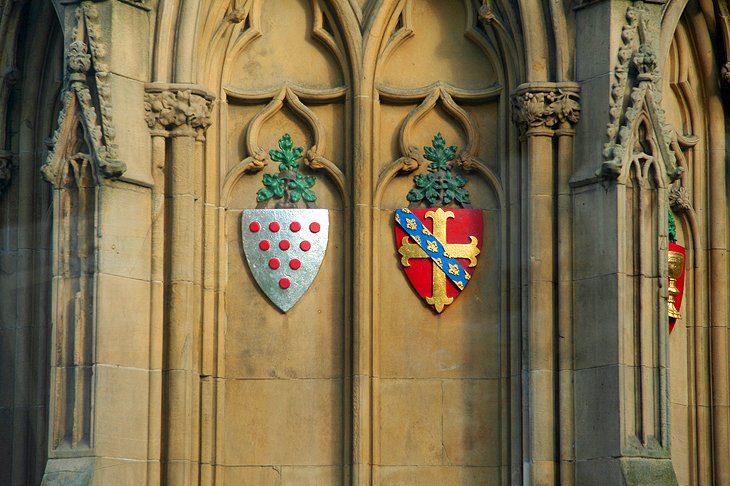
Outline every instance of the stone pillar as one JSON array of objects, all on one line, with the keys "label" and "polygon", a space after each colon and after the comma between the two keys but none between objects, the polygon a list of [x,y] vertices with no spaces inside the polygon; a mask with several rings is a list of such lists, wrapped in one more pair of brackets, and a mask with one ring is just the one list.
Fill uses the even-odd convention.
[{"label": "stone pillar", "polygon": [[570,419],[560,412],[566,398],[570,398],[570,379],[564,380],[565,392],[559,387],[559,365],[571,359],[559,354],[570,350],[563,345],[557,346],[555,336],[569,331],[565,309],[570,307],[569,293],[558,285],[559,280],[564,282],[570,258],[566,256],[562,245],[556,243],[558,234],[566,233],[565,208],[559,205],[564,197],[566,183],[565,166],[570,164],[572,126],[579,120],[578,86],[574,83],[526,83],[518,87],[513,97],[513,119],[521,129],[523,162],[523,199],[525,219],[523,238],[524,256],[523,314],[526,318],[523,325],[523,402],[527,412],[523,419],[524,444],[523,448],[524,480],[536,484],[570,484],[570,479],[562,479],[561,472],[570,470],[559,466],[560,458],[566,455],[570,459],[570,451],[563,453],[560,447],[570,449],[565,441],[571,442]]},{"label": "stone pillar", "polygon": [[[199,195],[196,190],[197,168],[202,165],[196,145],[210,124],[210,112],[213,97],[197,86],[181,85],[149,84],[147,88],[146,102],[147,122],[155,139],[156,164],[165,169],[158,176],[157,187],[162,183],[165,190],[165,224],[154,233],[157,244],[155,259],[166,258],[168,264],[162,273],[164,278],[163,305],[163,379],[162,384],[163,418],[162,483],[167,484],[190,484],[197,475],[198,457],[194,450],[197,446],[200,381],[199,331],[200,285],[196,246],[201,231],[196,222],[196,206]],[[160,136],[168,137],[167,150],[163,151]],[[159,231],[164,231],[164,240],[169,241],[166,245],[160,241]],[[164,152],[169,155],[169,160],[164,160]],[[161,297],[157,290],[156,300]]]},{"label": "stone pillar", "polygon": [[577,45],[577,79],[581,86],[585,120],[577,127],[573,176],[573,217],[574,381],[576,484],[657,485],[678,484],[670,460],[667,365],[667,318],[666,309],[668,184],[681,175],[666,138],[656,55],[663,2],[648,3],[612,0],[580,3],[576,9]]},{"label": "stone pillar", "polygon": [[150,188],[152,184],[149,138],[144,122],[144,83],[148,76],[148,41],[150,34],[150,13],[143,4],[114,1],[95,3],[85,1],[64,4],[57,9],[65,24],[66,70],[58,127],[50,143],[50,153],[41,173],[53,185],[54,225],[53,251],[54,257],[51,364],[51,402],[49,436],[49,458],[42,484],[143,484],[147,483],[148,441],[159,432],[149,429],[149,391],[154,372],[150,370]]}]

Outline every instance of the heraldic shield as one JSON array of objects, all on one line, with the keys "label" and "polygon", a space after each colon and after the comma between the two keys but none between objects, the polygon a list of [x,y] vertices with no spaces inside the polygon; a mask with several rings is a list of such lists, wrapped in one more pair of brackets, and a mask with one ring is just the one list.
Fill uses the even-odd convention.
[{"label": "heraldic shield", "polygon": [[[431,161],[428,167],[428,173],[414,176],[415,186],[406,197],[411,203],[411,207],[398,209],[395,213],[395,230],[396,244],[405,273],[416,292],[440,314],[451,303],[465,290],[475,271],[480,253],[483,230],[483,216],[480,210],[470,208],[469,192],[464,187],[467,179],[452,173],[457,148],[453,146],[447,147],[440,133],[434,138],[432,147],[424,147],[426,159]],[[426,203],[426,208],[415,206]],[[450,204],[458,207],[446,207]]]},{"label": "heraldic shield", "polygon": [[[316,181],[315,176],[299,174],[299,161],[304,150],[300,147],[295,148],[288,133],[279,141],[279,150],[270,150],[271,159],[280,163],[278,174],[264,174],[263,179],[264,187],[257,192],[258,208],[244,210],[242,216],[242,240],[244,253],[251,272],[259,287],[275,306],[285,313],[298,302],[314,281],[324,258],[327,248],[329,229],[329,210],[315,208],[316,195],[312,189]],[[275,208],[265,208],[269,201],[276,201]],[[306,208],[296,208],[300,204],[304,204]]]}]

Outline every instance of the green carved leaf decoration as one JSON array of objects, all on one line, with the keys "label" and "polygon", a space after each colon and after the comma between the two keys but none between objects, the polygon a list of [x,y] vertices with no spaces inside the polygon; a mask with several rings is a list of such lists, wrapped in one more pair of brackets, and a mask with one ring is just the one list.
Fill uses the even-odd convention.
[{"label": "green carved leaf decoration", "polygon": [[429,207],[435,207],[455,203],[463,207],[470,205],[470,194],[464,187],[467,182],[466,178],[453,174],[453,165],[452,160],[457,156],[458,146],[447,146],[442,134],[438,133],[433,139],[431,147],[424,147],[424,157],[432,162],[428,165],[428,173],[416,175],[414,179],[414,186],[405,198],[414,204],[425,200]]},{"label": "green carved leaf decoration", "polygon": [[263,202],[273,197],[273,193],[270,188],[265,187],[261,188],[257,191],[257,195],[256,199],[258,203]]},{"label": "green carved leaf decoration", "polygon": [[292,149],[293,143],[291,136],[287,133],[280,139],[278,143],[280,150],[273,149],[268,152],[273,161],[280,162],[279,170],[282,171],[290,170],[295,171],[299,169],[299,165],[297,160],[301,158],[303,153],[303,148],[299,147]]},{"label": "green carved leaf decoration", "polygon": [[433,171],[440,170],[450,170],[448,163],[455,158],[458,148],[455,146],[446,147],[445,141],[440,132],[433,138],[432,147],[424,147],[424,157],[432,162],[428,167]]},{"label": "green carved leaf decoration", "polygon": [[673,243],[677,243],[677,237],[676,222],[672,212],[668,210],[668,233],[669,241]]},{"label": "green carved leaf decoration", "polygon": [[311,188],[316,184],[316,178],[312,175],[303,175],[299,173],[299,165],[298,160],[302,158],[303,148],[294,146],[291,136],[287,133],[282,136],[278,143],[279,149],[270,149],[269,154],[272,160],[279,163],[279,173],[273,174],[264,174],[262,180],[264,187],[259,189],[257,193],[257,203],[263,203],[273,198],[281,201],[277,202],[277,207],[295,207],[296,203],[302,200],[308,203],[316,202],[316,194]]},{"label": "green carved leaf decoration", "polygon": [[308,202],[314,202],[316,199],[316,195],[310,189],[317,180],[312,176],[302,176],[301,174],[297,174],[295,178],[289,182],[288,186],[290,190],[290,198],[292,202],[298,202],[301,198]]},{"label": "green carved leaf decoration", "polygon": [[262,202],[274,197],[279,198],[283,197],[284,193],[285,180],[279,178],[279,174],[264,174],[263,180],[264,187],[257,192],[257,202]]},{"label": "green carved leaf decoration", "polygon": [[422,189],[412,188],[409,192],[407,196],[407,200],[411,202],[418,202],[424,199],[425,195],[425,193]]}]

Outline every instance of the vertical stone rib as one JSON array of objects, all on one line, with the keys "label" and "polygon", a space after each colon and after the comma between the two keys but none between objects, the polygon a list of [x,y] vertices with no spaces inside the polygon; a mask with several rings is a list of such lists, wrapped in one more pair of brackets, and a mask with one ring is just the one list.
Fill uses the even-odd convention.
[{"label": "vertical stone rib", "polygon": [[[146,120],[154,138],[153,155],[155,166],[155,186],[153,190],[155,209],[164,219],[155,219],[153,234],[153,280],[164,278],[163,295],[156,284],[152,287],[157,299],[162,298],[162,406],[161,483],[189,485],[199,479],[201,390],[200,385],[200,372],[202,252],[202,227],[196,227],[196,222],[202,220],[202,204],[200,200],[203,190],[202,162],[204,133],[210,124],[210,112],[213,98],[199,87],[190,85],[149,84],[145,98]],[[152,313],[158,312],[159,302],[153,299]],[[169,143],[165,145],[163,137],[169,137]]]},{"label": "vertical stone rib", "polygon": [[572,279],[572,255],[573,251],[572,238],[572,201],[569,183],[572,174],[573,142],[574,130],[565,122],[558,132],[557,210],[558,278],[558,327],[559,411],[560,477],[562,486],[572,486],[574,482],[574,465],[575,461],[574,444],[573,344],[573,319],[572,300],[573,296]]},{"label": "vertical stone rib", "polygon": [[194,241],[195,237],[194,219],[194,180],[195,140],[188,127],[184,127],[178,132],[172,134],[168,167],[167,235],[171,243],[168,247],[168,266],[166,288],[167,319],[165,325],[165,368],[163,381],[167,395],[165,401],[166,461],[166,481],[171,484],[189,484],[193,424],[192,403],[193,335],[194,331],[193,294]]},{"label": "vertical stone rib", "polygon": [[[523,172],[526,176],[523,185],[523,209],[527,224],[523,239],[524,248],[523,265],[526,284],[523,290],[523,311],[527,328],[523,330],[526,352],[523,361],[523,376],[527,377],[523,392],[528,415],[523,418],[525,481],[541,484],[572,484],[573,477],[572,338],[571,234],[572,230],[569,178],[571,174],[572,140],[572,126],[579,120],[578,87],[575,83],[527,83],[518,87],[512,99],[513,118],[523,133]],[[557,134],[561,137],[555,152],[553,139]]]},{"label": "vertical stone rib", "polygon": [[527,427],[532,480],[540,484],[556,484],[555,388],[556,368],[554,343],[555,321],[554,265],[555,255],[553,250],[555,214],[553,210],[554,184],[552,134],[536,131],[527,135],[527,180],[525,193],[527,217],[526,253],[527,286],[525,290],[527,323],[527,345],[528,401],[529,414]]},{"label": "vertical stone rib", "polygon": [[148,441],[148,463],[147,470],[148,484],[153,485],[160,484],[160,441],[159,436],[162,429],[162,384],[164,313],[165,213],[165,158],[166,152],[165,139],[162,134],[152,135],[152,173],[154,182],[152,193],[151,262],[150,271],[151,275],[150,298],[150,342],[149,365],[150,372]]}]

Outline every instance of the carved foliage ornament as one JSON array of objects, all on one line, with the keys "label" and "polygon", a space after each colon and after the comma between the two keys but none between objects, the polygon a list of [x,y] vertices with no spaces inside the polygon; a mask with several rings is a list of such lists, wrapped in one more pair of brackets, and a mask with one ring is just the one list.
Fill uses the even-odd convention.
[{"label": "carved foliage ornament", "polygon": [[532,89],[528,87],[526,91],[518,91],[512,98],[512,119],[520,128],[522,134],[529,134],[539,128],[554,129],[565,127],[572,127],[580,120],[580,109],[579,96],[575,89],[570,90],[563,88]]},{"label": "carved foliage ornament", "polygon": [[660,76],[658,72],[656,55],[648,40],[648,13],[643,5],[628,7],[626,15],[627,23],[622,30],[622,43],[618,53],[618,62],[615,68],[609,103],[609,122],[607,128],[608,142],[604,145],[603,155],[605,160],[599,173],[605,177],[614,178],[620,176],[626,158],[631,156],[636,128],[645,113],[651,121],[651,125],[656,133],[650,135],[655,138],[664,164],[665,173],[671,182],[682,176],[684,169],[677,165],[676,156],[671,148],[672,138],[672,131],[665,121],[665,113],[661,106],[661,93],[659,87]]},{"label": "carved foliage ornament", "polygon": [[[115,142],[115,132],[112,124],[110,90],[107,83],[108,69],[104,61],[105,47],[101,41],[98,26],[96,22],[98,15],[95,7],[87,2],[82,2],[75,12],[77,24],[72,33],[73,40],[66,49],[66,62],[67,72],[62,97],[62,106],[58,119],[58,127],[49,143],[50,151],[47,159],[41,171],[45,178],[53,184],[60,185],[69,158],[83,143],[92,162],[92,169],[95,179],[102,175],[109,178],[117,178],[126,171],[126,164],[117,158],[117,146]],[[79,131],[84,140],[78,140]]]},{"label": "carved foliage ornament", "polygon": [[211,124],[212,97],[194,92],[190,89],[166,89],[158,92],[148,91],[145,95],[145,119],[151,131],[166,135],[172,132],[192,132],[200,138]]}]

